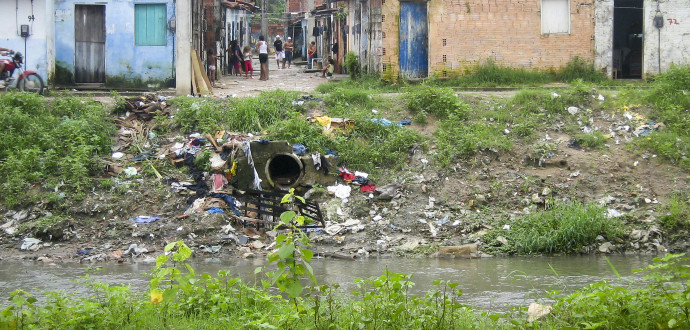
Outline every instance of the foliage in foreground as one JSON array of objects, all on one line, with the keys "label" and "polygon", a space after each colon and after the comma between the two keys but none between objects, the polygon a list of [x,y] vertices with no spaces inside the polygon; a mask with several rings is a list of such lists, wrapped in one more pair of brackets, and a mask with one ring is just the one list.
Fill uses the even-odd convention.
[{"label": "foliage in foreground", "polygon": [[[579,251],[583,248],[596,242],[596,238],[599,234],[609,240],[617,239],[622,233],[617,220],[609,217],[604,208],[596,204],[582,204],[578,202],[556,204],[549,209],[528,215],[516,221],[508,222],[511,228],[507,229],[498,228],[493,230],[484,237],[488,243],[487,252],[494,253],[510,254],[515,253],[522,255],[533,254],[571,253]],[[500,243],[495,239],[501,235],[507,240],[507,244]]]},{"label": "foliage in foreground", "polygon": [[47,293],[47,301],[41,304],[29,293],[19,290],[12,293],[7,306],[0,313],[0,329],[31,328],[56,329],[110,328],[127,329],[156,328],[182,329],[197,328],[254,328],[377,329],[560,328],[628,329],[633,328],[687,328],[690,324],[690,292],[687,281],[690,274],[686,259],[680,255],[668,255],[642,270],[646,275],[643,283],[609,283],[604,280],[565,296],[553,291],[554,308],[551,314],[531,323],[527,321],[524,309],[516,309],[512,313],[498,314],[477,311],[461,304],[461,291],[456,289],[459,284],[436,280],[433,284],[437,287],[423,296],[412,295],[408,291],[414,284],[409,275],[385,271],[382,276],[355,280],[356,289],[348,294],[341,291],[337,285],[322,285],[309,288],[299,297],[290,299],[271,293],[265,280],[263,286],[250,285],[222,270],[215,276],[204,274],[198,277],[186,261],[191,252],[181,241],[166,246],[169,255],[160,257],[151,276],[152,289],[145,293],[132,292],[129,287],[89,283],[90,295],[81,297],[61,292]]},{"label": "foliage in foreground", "polygon": [[[9,206],[16,205],[22,201],[26,191],[35,183],[43,183],[49,187],[65,187],[62,189],[82,189],[92,185],[92,175],[98,172],[97,157],[109,152],[112,132],[114,128],[105,115],[105,110],[100,103],[86,99],[71,97],[59,97],[49,103],[41,96],[29,93],[10,93],[0,96],[0,188],[3,192],[1,199]],[[53,189],[54,194],[59,189]]]}]

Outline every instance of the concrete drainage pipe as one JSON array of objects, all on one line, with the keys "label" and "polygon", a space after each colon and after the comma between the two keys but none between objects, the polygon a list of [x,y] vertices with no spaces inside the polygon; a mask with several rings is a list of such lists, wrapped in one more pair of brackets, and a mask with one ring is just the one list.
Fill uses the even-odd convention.
[{"label": "concrete drainage pipe", "polygon": [[282,190],[286,190],[297,186],[304,175],[304,166],[300,158],[294,154],[282,153],[273,155],[266,164],[265,170],[265,174],[271,186]]}]

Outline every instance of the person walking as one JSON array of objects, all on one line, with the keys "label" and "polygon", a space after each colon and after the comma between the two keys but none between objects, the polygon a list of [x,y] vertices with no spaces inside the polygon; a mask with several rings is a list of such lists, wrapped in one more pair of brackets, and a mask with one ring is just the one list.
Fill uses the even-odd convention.
[{"label": "person walking", "polygon": [[285,69],[286,67],[286,61],[288,70],[291,66],[294,48],[294,44],[291,39],[293,38],[289,37],[288,36],[286,43],[284,44],[285,58],[283,59],[282,68]]},{"label": "person walking", "polygon": [[308,68],[312,69],[312,60],[317,57],[317,51],[315,41],[312,41],[308,49]]},{"label": "person walking", "polygon": [[251,46],[248,45],[244,47],[243,52],[245,71],[245,77],[249,79],[253,79],[253,75],[252,58]]},{"label": "person walking", "polygon": [[[284,61],[285,55],[283,48],[283,42],[278,34],[277,36],[276,34],[276,39],[274,42],[275,54],[275,58],[277,62],[277,68],[280,69],[281,67],[281,61]],[[283,67],[284,69],[284,65],[283,63]]]},{"label": "person walking", "polygon": [[259,80],[269,80],[268,63],[268,58],[269,48],[268,46],[263,35],[259,37],[259,41],[256,45],[256,49],[258,50],[259,55],[260,67],[261,71]]}]

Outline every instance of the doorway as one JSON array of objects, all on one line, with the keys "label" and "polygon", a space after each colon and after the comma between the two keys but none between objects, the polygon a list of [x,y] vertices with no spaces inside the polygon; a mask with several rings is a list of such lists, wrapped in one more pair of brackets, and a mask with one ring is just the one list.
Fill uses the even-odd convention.
[{"label": "doorway", "polygon": [[643,0],[614,0],[613,35],[613,68],[614,78],[638,79],[642,78],[643,66],[643,33],[644,29],[643,18]]},{"label": "doorway", "polygon": [[75,83],[105,83],[105,77],[105,5],[75,5]]},{"label": "doorway", "polygon": [[405,1],[400,3],[400,28],[399,32],[400,38],[399,51],[400,71],[400,75],[405,78],[423,78],[428,76],[428,33],[427,2],[417,2]]}]

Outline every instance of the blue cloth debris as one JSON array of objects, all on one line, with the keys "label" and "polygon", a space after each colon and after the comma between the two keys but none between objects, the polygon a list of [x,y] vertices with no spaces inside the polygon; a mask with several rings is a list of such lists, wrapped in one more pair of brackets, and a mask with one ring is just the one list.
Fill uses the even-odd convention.
[{"label": "blue cloth debris", "polygon": [[210,208],[206,210],[209,213],[213,213],[224,214],[224,213],[223,209],[219,208]]},{"label": "blue cloth debris", "polygon": [[328,155],[332,155],[336,157],[338,157],[338,153],[330,149],[325,148],[324,150],[327,156]]},{"label": "blue cloth debris", "polygon": [[306,146],[305,146],[302,144],[297,143],[292,146],[293,150],[293,154],[294,153],[299,156],[304,156],[306,153]]},{"label": "blue cloth debris", "polygon": [[154,222],[161,219],[161,217],[149,216],[139,216],[135,218],[130,218],[131,221],[138,223],[149,223]]},{"label": "blue cloth debris", "polygon": [[379,124],[383,126],[391,126],[392,124],[392,122],[386,119],[374,118],[370,119],[371,122]]},{"label": "blue cloth debris", "polygon": [[85,250],[78,250],[77,253],[77,255],[89,255],[90,253],[89,251]]},{"label": "blue cloth debris", "polygon": [[216,198],[223,199],[226,203],[231,209],[236,216],[240,216],[241,212],[236,208],[235,203],[235,198],[226,194],[220,193],[213,193],[210,195],[212,198]]},{"label": "blue cloth debris", "polygon": [[400,120],[399,124],[402,125],[411,125],[412,123],[412,121],[410,120]]}]

